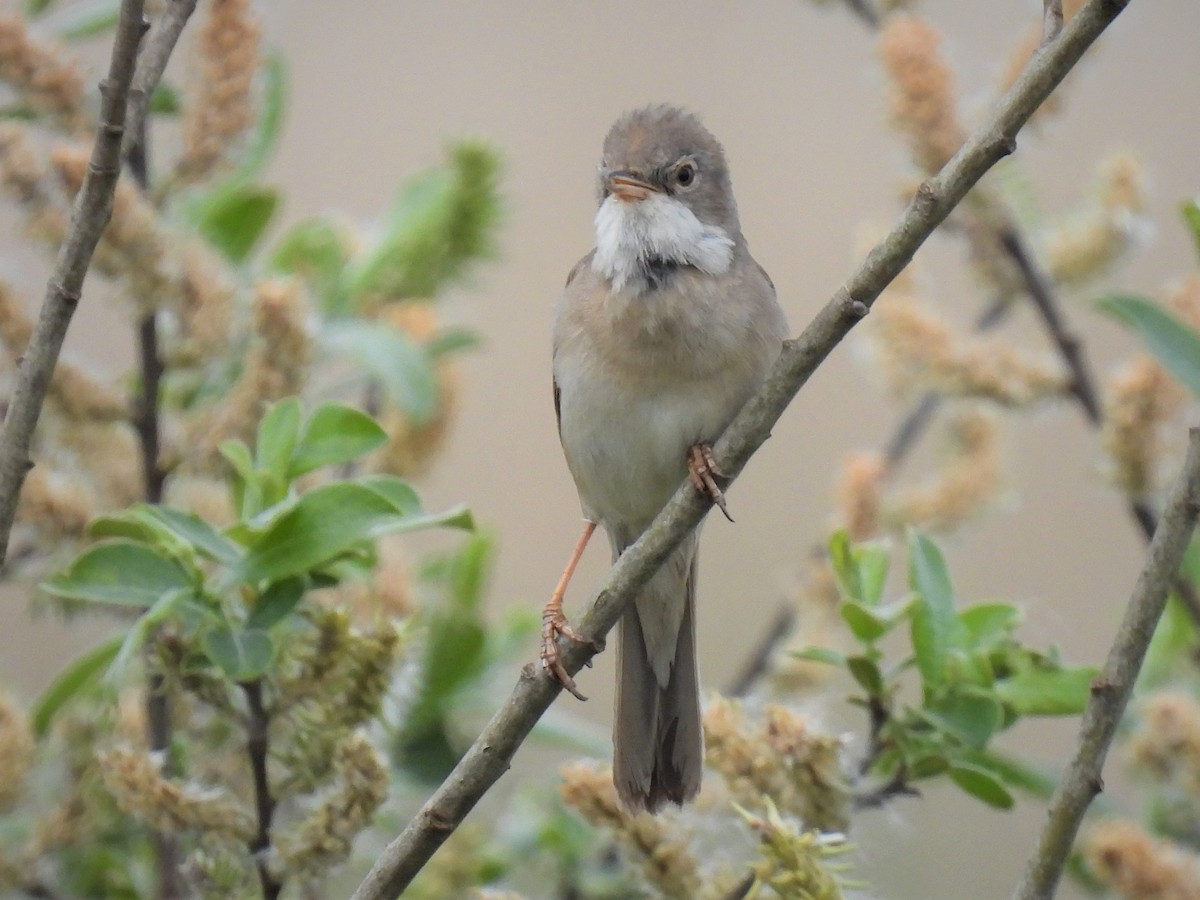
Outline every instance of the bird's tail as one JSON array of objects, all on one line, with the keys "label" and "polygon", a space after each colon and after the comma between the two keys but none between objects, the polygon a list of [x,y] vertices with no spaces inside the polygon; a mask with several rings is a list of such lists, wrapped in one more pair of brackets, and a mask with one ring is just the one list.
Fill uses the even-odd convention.
[{"label": "bird's tail", "polygon": [[[618,651],[618,673],[614,730],[614,781],[619,797],[629,809],[655,811],[667,801],[681,805],[699,792],[703,758],[694,610],[696,567],[694,545],[679,550],[684,559],[670,559],[621,618]],[[662,639],[663,608],[683,606],[678,621],[677,639],[673,643]]]}]

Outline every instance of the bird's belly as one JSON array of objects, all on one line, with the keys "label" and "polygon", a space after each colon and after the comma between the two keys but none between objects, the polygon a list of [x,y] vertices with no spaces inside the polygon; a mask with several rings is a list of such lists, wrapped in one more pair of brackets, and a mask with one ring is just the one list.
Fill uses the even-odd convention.
[{"label": "bird's belly", "polygon": [[730,396],[715,379],[679,381],[657,386],[653,392],[634,392],[621,385],[593,385],[574,396],[570,385],[562,385],[562,441],[586,513],[613,531],[614,527],[632,538],[649,524],[687,475],[687,452],[694,443],[715,441],[740,404],[742,396]]}]

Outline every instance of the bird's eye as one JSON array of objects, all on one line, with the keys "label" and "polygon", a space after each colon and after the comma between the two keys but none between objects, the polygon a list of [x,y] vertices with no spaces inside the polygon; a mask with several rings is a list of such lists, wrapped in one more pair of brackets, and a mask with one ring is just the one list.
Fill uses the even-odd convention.
[{"label": "bird's eye", "polygon": [[696,175],[696,167],[691,163],[684,163],[676,168],[674,175],[675,180],[677,184],[683,187],[688,187],[694,182]]}]

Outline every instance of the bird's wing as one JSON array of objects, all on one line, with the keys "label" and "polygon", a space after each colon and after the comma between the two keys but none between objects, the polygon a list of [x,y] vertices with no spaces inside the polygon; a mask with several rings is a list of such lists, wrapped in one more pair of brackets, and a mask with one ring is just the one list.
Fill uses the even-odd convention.
[{"label": "bird's wing", "polygon": [[[564,285],[564,292],[569,289],[579,274],[588,267],[594,254],[594,249],[578,261],[571,269]],[[561,442],[561,389],[552,374],[554,408],[556,417],[556,422]]]}]

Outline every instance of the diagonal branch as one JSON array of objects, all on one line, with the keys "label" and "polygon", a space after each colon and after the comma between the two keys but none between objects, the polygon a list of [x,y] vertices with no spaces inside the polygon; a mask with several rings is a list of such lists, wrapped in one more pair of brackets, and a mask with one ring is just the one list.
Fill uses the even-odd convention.
[{"label": "diagonal branch", "polygon": [[5,559],[21,486],[31,466],[30,449],[47,388],[72,317],[80,299],[83,282],[96,246],[110,217],[113,195],[119,174],[128,95],[140,42],[145,29],[142,0],[122,0],[108,76],[100,83],[101,107],[100,121],[86,177],[74,203],[70,225],[49,280],[37,323],[19,366],[3,431],[0,435],[0,566]]},{"label": "diagonal branch", "polygon": [[[895,226],[798,338],[787,341],[772,371],[713,448],[722,469],[734,477],[770,434],[771,428],[820,364],[869,309],[884,287],[907,265],[918,248],[987,170],[1014,149],[1017,132],[1129,0],[1089,0],[1055,42],[1033,58],[1021,77],[998,102],[990,118],[977,128],[939,174],[924,182]],[[528,663],[507,702],[501,707],[453,771],[404,830],[384,850],[353,895],[354,900],[378,900],[397,897],[486,792],[508,768],[519,745],[562,690],[559,683]],[[564,664],[572,674],[590,660],[637,592],[706,514],[712,503],[684,483],[640,539],[617,559],[601,592],[576,629],[597,641],[595,646],[564,642],[560,647]]]},{"label": "diagonal branch", "polygon": [[196,7],[198,0],[170,0],[150,31],[138,59],[137,66],[129,92],[128,127],[123,138],[122,155],[134,161],[144,150],[144,132],[151,99],[164,73],[166,66],[185,25]]},{"label": "diagonal branch", "polygon": [[1145,563],[1102,671],[1092,685],[1091,697],[1083,718],[1074,755],[1054,795],[1036,851],[1014,896],[1020,900],[1038,900],[1052,896],[1088,805],[1102,787],[1102,769],[1108,749],[1131,694],[1149,644],[1163,610],[1168,590],[1193,532],[1200,509],[1200,428],[1191,428],[1188,452],[1181,475],[1172,489],[1158,527],[1149,546]]}]

